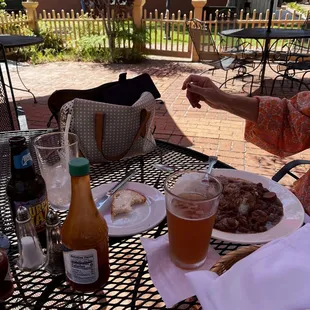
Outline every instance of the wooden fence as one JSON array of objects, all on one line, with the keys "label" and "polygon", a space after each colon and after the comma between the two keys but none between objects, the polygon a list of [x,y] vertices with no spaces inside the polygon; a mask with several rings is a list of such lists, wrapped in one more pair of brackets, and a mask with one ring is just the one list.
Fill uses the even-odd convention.
[{"label": "wooden fence", "polygon": [[0,17],[0,34],[4,34],[26,35],[31,33],[31,31],[28,26],[28,24],[27,15],[26,15],[21,12],[20,11],[17,15],[13,12],[12,14],[1,14]]},{"label": "wooden fence", "polygon": [[[192,44],[187,27],[187,21],[193,18],[194,13],[190,12],[189,16],[182,15],[180,11],[176,14],[170,15],[168,10],[165,14],[159,14],[156,9],[154,13],[145,11],[142,20],[142,24],[146,29],[148,36],[147,42],[144,48],[144,52],[148,54],[179,57],[189,58],[192,53]],[[38,27],[42,30],[51,32],[53,36],[62,40],[63,44],[77,46],[79,42],[85,38],[97,37],[94,42],[98,43],[104,47],[108,46],[103,19],[98,17],[94,17],[92,13],[76,12],[72,11],[56,13],[55,11],[49,12],[44,11],[37,16]],[[256,14],[256,9],[251,16],[248,13],[245,17],[242,10],[239,16],[222,15],[217,12],[215,16],[208,16],[204,13],[203,20],[208,25],[211,30],[213,40],[218,44],[221,31],[234,28],[267,27],[269,12],[267,9],[266,14]],[[12,34],[29,34],[29,28],[27,16],[20,13],[0,17],[0,32]],[[272,26],[276,28],[286,28],[297,29],[301,27],[304,22],[301,16],[294,12],[291,16],[288,12],[284,17],[282,9],[276,18],[274,13]],[[119,47],[131,47],[131,39],[130,35],[133,30],[133,23],[131,15],[121,16],[119,25],[122,35],[118,41]],[[198,52],[203,52],[209,54],[211,59],[214,52],[211,45],[207,44]],[[227,40],[225,48],[234,46],[234,40]],[[283,41],[277,43],[277,48],[281,48],[287,42]],[[253,45],[259,48],[259,43],[252,40]],[[211,42],[210,37],[205,42]]]}]

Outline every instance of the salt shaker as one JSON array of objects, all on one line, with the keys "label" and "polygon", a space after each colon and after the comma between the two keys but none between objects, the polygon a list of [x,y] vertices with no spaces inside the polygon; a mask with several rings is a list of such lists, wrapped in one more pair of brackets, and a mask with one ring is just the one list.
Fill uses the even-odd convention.
[{"label": "salt shaker", "polygon": [[56,276],[64,273],[65,271],[64,267],[63,252],[61,240],[60,229],[61,228],[60,221],[56,213],[52,209],[48,213],[46,220],[47,247],[47,262],[45,268],[50,274]]},{"label": "salt shaker", "polygon": [[16,216],[17,232],[18,239],[19,257],[17,260],[17,264],[18,268],[24,271],[34,271],[40,268],[45,264],[46,258],[42,251],[41,245],[40,245],[36,231],[29,213],[27,209],[22,206],[18,208]]}]

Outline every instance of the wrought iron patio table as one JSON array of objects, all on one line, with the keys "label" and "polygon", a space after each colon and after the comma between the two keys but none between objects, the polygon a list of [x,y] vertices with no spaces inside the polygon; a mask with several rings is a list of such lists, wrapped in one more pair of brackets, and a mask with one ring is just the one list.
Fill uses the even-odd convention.
[{"label": "wrought iron patio table", "polygon": [[[89,309],[166,309],[165,305],[153,284],[149,274],[145,254],[139,237],[154,238],[167,233],[167,226],[165,220],[153,229],[131,237],[121,238],[110,238],[110,257],[111,273],[109,281],[102,289],[92,293],[83,294],[71,291],[66,283],[64,276],[52,277],[42,269],[32,273],[19,271],[14,263],[18,253],[16,236],[5,188],[10,175],[10,159],[8,139],[13,136],[24,135],[29,143],[36,169],[38,169],[32,144],[33,139],[37,136],[46,132],[46,130],[21,131],[0,133],[0,185],[0,229],[9,237],[11,244],[9,255],[11,270],[14,278],[15,288],[14,295],[3,304],[0,304],[0,308],[5,309],[62,309],[66,308]],[[197,163],[208,160],[208,156],[192,150],[157,140],[158,147],[152,152],[142,157],[117,162],[100,164],[91,166],[91,186],[95,187],[106,183],[120,180],[126,173],[128,169],[137,169],[137,174],[131,181],[141,182],[154,187],[163,193],[163,184],[167,173],[162,173],[155,169],[153,164],[157,162],[177,165],[182,163],[182,168],[193,169],[197,168]],[[212,239],[210,244],[222,255],[238,248],[240,245]],[[194,297],[177,304],[175,309],[200,309],[198,300]],[[215,167],[222,168],[232,168],[219,161]],[[64,221],[66,212],[59,212],[60,217]]]},{"label": "wrought iron patio table", "polygon": [[[265,84],[265,77],[266,67],[268,62],[271,49],[271,40],[280,40],[299,39],[310,38],[310,30],[294,29],[277,29],[271,28],[269,32],[266,28],[248,28],[246,29],[235,29],[225,30],[220,33],[227,37],[242,39],[254,39],[261,45],[262,49],[262,54],[261,65],[262,65],[260,77],[260,82],[261,92],[262,94]],[[262,45],[259,40],[265,40],[265,46]]]}]

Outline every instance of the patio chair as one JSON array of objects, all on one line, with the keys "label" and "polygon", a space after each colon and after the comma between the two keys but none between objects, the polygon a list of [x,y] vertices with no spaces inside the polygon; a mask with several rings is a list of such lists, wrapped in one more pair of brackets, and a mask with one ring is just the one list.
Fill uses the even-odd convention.
[{"label": "patio chair", "polygon": [[300,179],[295,175],[295,174],[291,172],[292,169],[300,165],[310,165],[310,160],[295,160],[290,162],[280,169],[272,178],[273,181],[279,182],[284,176],[288,174],[296,180]]},{"label": "patio chair", "polygon": [[[255,59],[259,59],[258,56],[261,51],[253,47],[251,41],[239,38],[229,38],[225,36],[224,37],[221,33],[217,33],[220,39],[217,49],[221,54],[227,54],[232,57],[244,59],[248,60],[248,62],[252,64]],[[234,29],[237,28],[238,19],[236,14],[230,18],[226,20],[224,30]]]},{"label": "patio chair", "polygon": [[4,53],[4,48],[0,43],[0,63],[4,64],[4,67],[0,65],[0,132],[5,131],[23,130],[27,130],[28,128],[25,114],[22,107],[16,105],[15,100],[10,100],[8,96],[7,89],[7,85],[4,76],[4,70],[7,74],[7,79],[11,84],[10,77],[8,71],[8,66],[5,58],[3,57]]},{"label": "patio chair", "polygon": [[[251,76],[250,95],[252,94],[253,76],[247,73],[247,66],[251,65],[254,62],[248,60],[243,57],[233,56],[223,56],[220,54],[213,38],[212,32],[210,30],[208,24],[201,21],[197,19],[193,19],[187,23],[189,33],[195,49],[198,55],[201,62],[205,63],[212,67],[206,71],[211,71],[213,75],[215,70],[224,70],[226,73],[225,78],[225,82],[219,87],[225,86],[229,80],[239,79],[243,79],[248,76]],[[230,70],[233,71],[237,70],[237,74],[232,78],[228,80],[228,73]],[[214,53],[216,60],[210,60],[210,53]],[[205,50],[207,47],[207,51]]]},{"label": "patio chair", "polygon": [[[286,55],[282,54],[282,62],[278,62],[277,71],[278,75],[274,78],[270,94],[272,96],[276,81],[282,78],[282,87],[284,84],[284,80],[286,79],[291,81],[291,88],[293,88],[293,83],[296,82],[299,86],[299,92],[303,84],[310,91],[310,86],[305,83],[305,79],[306,75],[310,72],[310,61],[305,58],[310,56],[307,54],[296,53],[295,51],[292,52],[290,46],[287,46],[287,50]],[[301,78],[297,78],[297,75],[302,73]]]},{"label": "patio chair", "polygon": [[[310,48],[309,39],[295,39],[293,40],[292,40],[289,48],[290,52],[290,57],[292,58],[296,58],[296,62],[299,61],[299,62],[304,60],[309,57],[309,52]],[[307,14],[306,18],[301,28],[304,30],[310,30],[310,11],[308,11]]]},{"label": "patio chair", "polygon": [[5,131],[12,131],[22,129],[27,129],[27,124],[26,120],[25,115],[21,107],[16,107],[13,102],[9,100],[4,79],[3,73],[0,67],[0,124],[0,132]]}]

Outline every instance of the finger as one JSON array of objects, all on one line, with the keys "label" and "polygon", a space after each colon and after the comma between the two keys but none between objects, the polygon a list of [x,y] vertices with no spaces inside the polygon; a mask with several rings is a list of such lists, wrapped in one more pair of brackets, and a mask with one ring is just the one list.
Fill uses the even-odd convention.
[{"label": "finger", "polygon": [[199,103],[200,99],[200,96],[197,95],[193,93],[190,93],[188,90],[186,96],[187,97],[190,103],[193,108],[196,108]]},{"label": "finger", "polygon": [[188,84],[188,91],[192,93],[196,94],[202,97],[203,99],[205,96],[205,90],[207,90],[203,88],[193,84]]},{"label": "finger", "polygon": [[196,82],[196,83],[202,80],[204,78],[199,75],[190,75],[184,82],[182,88],[182,90],[185,90],[187,88],[188,84],[193,83],[191,82]]}]

